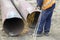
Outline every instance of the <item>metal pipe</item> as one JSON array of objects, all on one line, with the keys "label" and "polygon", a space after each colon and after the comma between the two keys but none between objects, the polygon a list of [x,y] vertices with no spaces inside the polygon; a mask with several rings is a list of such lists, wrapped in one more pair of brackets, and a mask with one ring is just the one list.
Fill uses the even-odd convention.
[{"label": "metal pipe", "polygon": [[23,31],[24,27],[24,23],[21,16],[19,14],[16,10],[14,6],[12,4],[10,0],[1,0],[1,11],[2,17],[3,29],[5,32],[11,36],[15,36],[18,35]]},{"label": "metal pipe", "polygon": [[15,4],[16,8],[20,11],[18,12],[21,12],[21,14],[25,20],[28,20],[26,21],[30,24],[28,25],[32,24],[35,25],[36,24],[40,13],[39,9],[35,9],[35,7],[34,7],[26,1],[24,0],[10,0]]}]

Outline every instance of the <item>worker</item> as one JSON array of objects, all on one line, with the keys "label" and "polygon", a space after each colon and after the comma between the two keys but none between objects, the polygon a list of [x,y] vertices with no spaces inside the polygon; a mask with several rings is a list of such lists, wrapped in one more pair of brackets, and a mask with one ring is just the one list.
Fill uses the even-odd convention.
[{"label": "worker", "polygon": [[37,0],[37,7],[41,8],[39,9],[42,10],[41,15],[41,17],[39,17],[40,21],[39,22],[39,26],[37,31],[37,35],[38,37],[43,35],[42,34],[42,33],[47,36],[49,35],[51,24],[51,20],[52,16],[55,6],[56,2],[55,4],[55,0]]}]

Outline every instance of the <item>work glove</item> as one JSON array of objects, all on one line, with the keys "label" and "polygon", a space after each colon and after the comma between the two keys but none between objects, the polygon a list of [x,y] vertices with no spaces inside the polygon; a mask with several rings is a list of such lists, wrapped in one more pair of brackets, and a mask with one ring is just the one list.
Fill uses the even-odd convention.
[{"label": "work glove", "polygon": [[42,11],[41,7],[37,5],[35,8],[35,9],[39,9],[41,13]]},{"label": "work glove", "polygon": [[41,7],[37,5],[36,8],[40,9],[41,11]]}]

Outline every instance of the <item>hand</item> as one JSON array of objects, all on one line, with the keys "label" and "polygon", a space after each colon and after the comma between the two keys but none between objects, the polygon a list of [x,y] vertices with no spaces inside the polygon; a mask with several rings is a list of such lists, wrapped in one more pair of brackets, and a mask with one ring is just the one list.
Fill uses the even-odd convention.
[{"label": "hand", "polygon": [[36,6],[35,9],[40,9],[40,7],[38,6]]}]

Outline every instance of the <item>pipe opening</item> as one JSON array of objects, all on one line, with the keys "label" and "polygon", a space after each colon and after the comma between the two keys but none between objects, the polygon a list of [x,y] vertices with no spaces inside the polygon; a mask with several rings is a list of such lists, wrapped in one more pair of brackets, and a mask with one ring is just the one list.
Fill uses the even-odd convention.
[{"label": "pipe opening", "polygon": [[34,27],[35,27],[38,21],[38,20],[40,13],[41,12],[33,12],[35,13],[34,18],[34,19],[31,26]]},{"label": "pipe opening", "polygon": [[28,22],[30,27],[35,27],[37,23],[40,13],[41,12],[36,11],[30,14],[28,14],[27,21]]},{"label": "pipe opening", "polygon": [[11,19],[6,19],[4,22],[3,27],[5,32],[9,34],[9,33],[18,35],[19,33],[20,35],[20,31],[21,33],[24,28],[24,23],[22,19],[18,18],[9,18]]}]

